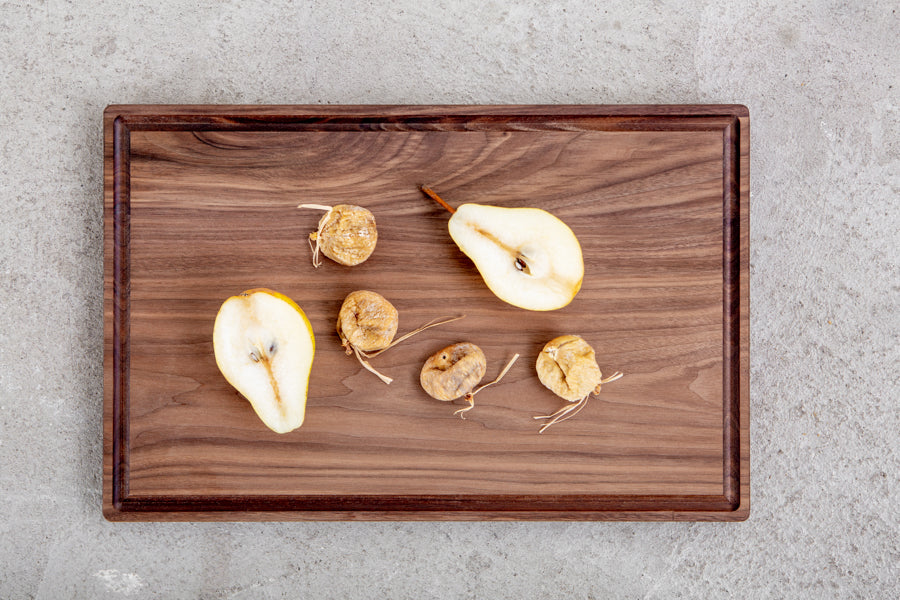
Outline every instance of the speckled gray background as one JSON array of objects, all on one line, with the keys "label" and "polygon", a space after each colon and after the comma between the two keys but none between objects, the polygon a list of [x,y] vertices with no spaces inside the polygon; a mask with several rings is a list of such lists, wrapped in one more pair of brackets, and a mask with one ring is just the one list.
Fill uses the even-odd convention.
[{"label": "speckled gray background", "polygon": [[[630,1],[617,6],[588,2],[340,2],[21,1],[0,2],[0,491],[0,598],[550,598],[897,598],[900,581],[900,353],[900,67],[900,2]],[[102,284],[101,110],[109,103],[698,103],[746,103],[752,119],[752,515],[740,524],[479,523],[109,524],[101,518]]]}]

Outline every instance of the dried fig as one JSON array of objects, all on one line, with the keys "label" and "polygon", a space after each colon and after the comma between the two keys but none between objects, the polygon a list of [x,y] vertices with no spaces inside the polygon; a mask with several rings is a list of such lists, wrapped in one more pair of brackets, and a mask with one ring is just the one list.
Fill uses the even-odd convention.
[{"label": "dried fig", "polygon": [[317,231],[310,234],[310,245],[315,242],[313,249],[313,264],[317,269],[321,264],[320,251],[327,257],[342,265],[351,266],[357,265],[367,260],[375,248],[378,236],[374,215],[367,209],[356,205],[340,204],[332,207],[314,204],[301,204],[298,208],[312,208],[326,211],[325,215],[320,219]]},{"label": "dried fig", "polygon": [[584,407],[589,396],[600,392],[602,384],[616,380],[624,376],[618,372],[605,380],[596,361],[594,349],[582,337],[575,335],[565,335],[553,339],[545,345],[538,357],[536,367],[539,379],[543,385],[572,404],[550,415],[539,416],[534,419],[549,419],[540,430],[541,433],[554,424],[572,417]]},{"label": "dried fig", "polygon": [[463,318],[459,317],[430,322],[423,326],[394,340],[399,324],[398,311],[387,299],[375,292],[364,290],[350,292],[345,299],[339,312],[336,329],[347,354],[355,354],[361,365],[389,385],[393,380],[375,370],[364,358],[372,358],[423,330]]},{"label": "dried fig", "polygon": [[443,401],[452,401],[469,393],[482,379],[486,371],[486,359],[481,349],[474,344],[462,342],[446,347],[427,359],[420,373],[420,382],[424,390],[433,398]]},{"label": "dried fig", "polygon": [[431,397],[443,401],[451,401],[464,396],[469,406],[454,412],[464,418],[464,413],[474,408],[474,396],[484,388],[499,382],[519,356],[515,355],[495,380],[473,391],[474,387],[480,382],[486,371],[486,362],[485,355],[479,347],[472,343],[462,342],[444,348],[427,359],[420,373],[420,384]]},{"label": "dried fig", "polygon": [[341,307],[337,323],[337,330],[347,354],[351,354],[354,348],[363,352],[372,352],[387,348],[391,343],[398,329],[399,317],[397,309],[386,299],[376,292],[361,290],[350,293],[345,299]]}]

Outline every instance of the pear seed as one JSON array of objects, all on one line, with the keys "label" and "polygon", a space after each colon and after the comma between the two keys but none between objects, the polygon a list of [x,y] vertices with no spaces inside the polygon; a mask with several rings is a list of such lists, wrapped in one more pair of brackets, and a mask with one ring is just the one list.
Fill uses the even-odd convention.
[{"label": "pear seed", "polygon": [[527,264],[521,257],[517,257],[515,261],[515,265],[516,269],[527,274],[530,274],[530,270]]}]

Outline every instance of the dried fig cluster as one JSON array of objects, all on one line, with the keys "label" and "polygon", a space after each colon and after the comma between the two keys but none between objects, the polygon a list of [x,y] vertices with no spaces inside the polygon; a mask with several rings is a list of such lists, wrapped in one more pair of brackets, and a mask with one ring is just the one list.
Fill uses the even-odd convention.
[{"label": "dried fig cluster", "polygon": [[[516,306],[537,311],[555,310],[569,303],[580,289],[584,272],[580,243],[567,225],[546,211],[530,208],[511,208],[464,204],[454,209],[428,187],[421,186],[421,190],[450,212],[449,232],[461,250],[473,260],[491,290],[503,300]],[[604,379],[591,346],[578,335],[562,335],[548,342],[537,357],[536,370],[542,384],[570,404],[552,414],[533,417],[545,421],[539,432],[573,416],[583,409],[590,395],[599,393],[603,384],[621,378],[621,372]],[[347,355],[355,355],[362,366],[389,384],[393,379],[380,373],[367,361],[421,331],[462,317],[431,322],[395,340],[399,325],[399,311],[384,297],[374,291],[358,290],[347,295],[339,311],[336,329]],[[314,268],[321,265],[320,253],[342,265],[355,266],[367,260],[374,251],[378,238],[375,216],[366,208],[349,204],[334,205],[302,204],[298,207],[325,211],[316,230],[309,236]],[[420,372],[420,385],[429,396],[445,403],[463,398],[469,405],[453,413],[462,415],[474,407],[474,396],[483,389],[500,381],[520,355],[515,355],[495,380],[478,387],[487,370],[486,355],[476,344],[460,342],[441,349],[426,360]]]},{"label": "dried fig cluster", "polygon": [[374,215],[367,209],[356,205],[340,204],[332,207],[312,204],[302,204],[298,208],[312,208],[326,211],[325,215],[320,219],[317,231],[310,234],[310,243],[316,242],[313,248],[313,264],[317,269],[322,263],[318,255],[320,251],[327,257],[342,265],[354,266],[366,261],[374,251],[378,237]]},{"label": "dried fig cluster", "polygon": [[545,345],[538,357],[536,367],[539,379],[544,386],[572,404],[550,415],[535,417],[535,419],[548,419],[539,432],[545,431],[549,426],[572,417],[583,408],[591,394],[599,394],[602,384],[621,378],[622,374],[618,372],[605,380],[596,361],[594,349],[582,338],[576,335],[565,335],[553,339]]}]

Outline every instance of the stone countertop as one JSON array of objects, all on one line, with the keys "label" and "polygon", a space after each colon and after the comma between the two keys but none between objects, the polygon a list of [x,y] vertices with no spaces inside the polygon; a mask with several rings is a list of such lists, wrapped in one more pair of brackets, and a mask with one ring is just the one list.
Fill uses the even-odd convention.
[{"label": "stone countertop", "polygon": [[[900,586],[900,73],[900,3],[887,1],[868,8],[840,2],[704,2],[642,1],[598,8],[597,3],[396,2],[133,2],[0,2],[0,528],[0,598],[468,598],[581,597],[894,598]],[[751,292],[752,514],[744,523],[107,523],[101,516],[102,295],[102,109],[110,103],[462,104],[545,103],[742,103],[751,112]]]}]

